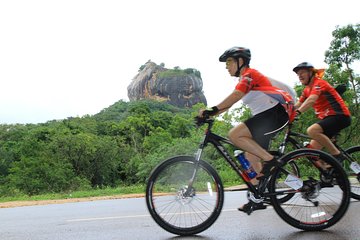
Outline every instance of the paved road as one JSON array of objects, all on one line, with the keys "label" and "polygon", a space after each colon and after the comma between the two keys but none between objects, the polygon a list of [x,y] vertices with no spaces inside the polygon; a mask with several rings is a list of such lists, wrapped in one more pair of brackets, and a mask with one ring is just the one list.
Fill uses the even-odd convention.
[{"label": "paved road", "polygon": [[278,239],[301,240],[324,239],[329,240],[340,239],[344,240],[360,239],[360,225],[359,221],[360,207],[360,202],[352,201],[349,211],[341,221],[327,230],[319,232],[304,232],[292,227],[279,218],[271,207],[265,210],[255,212],[249,216],[236,210],[237,207],[246,201],[245,192],[227,192],[225,196],[225,204],[222,213],[214,225],[197,236],[187,237],[179,237],[169,233],[162,229],[151,219],[146,208],[144,198],[126,199],[60,204],[0,209],[0,240],[7,240],[101,240],[134,240],[141,239],[148,240],[157,239],[161,240],[172,239],[237,240],[242,239],[253,240]]}]

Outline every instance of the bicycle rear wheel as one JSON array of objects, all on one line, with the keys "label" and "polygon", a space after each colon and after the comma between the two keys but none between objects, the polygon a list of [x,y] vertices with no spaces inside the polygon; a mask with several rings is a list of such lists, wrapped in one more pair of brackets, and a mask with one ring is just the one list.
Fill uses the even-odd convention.
[{"label": "bicycle rear wheel", "polygon": [[[290,152],[281,158],[282,164],[274,173],[271,177],[269,188],[270,198],[275,210],[281,218],[289,224],[297,228],[310,231],[315,230],[323,230],[333,225],[341,219],[347,211],[350,200],[350,185],[346,174],[344,170],[336,160],[328,154],[322,151],[306,149],[300,149]],[[291,173],[292,166],[289,165],[294,161],[300,169],[301,175],[296,176]],[[293,194],[291,198],[286,202],[282,201],[284,195]],[[325,162],[327,165],[327,171],[319,166]],[[323,181],[325,175],[326,182]],[[320,160],[324,161],[321,164]]]},{"label": "bicycle rear wheel", "polygon": [[[179,235],[192,235],[203,231],[210,227],[216,220],[220,214],[223,205],[224,197],[224,192],[222,183],[219,176],[213,168],[206,162],[201,160],[197,163],[194,158],[189,156],[178,156],[167,160],[163,162],[154,169],[149,178],[146,189],[146,199],[147,207],[152,217],[159,226],[172,233]],[[190,186],[189,183],[192,178],[196,166],[198,166],[194,182]]]},{"label": "bicycle rear wheel", "polygon": [[360,200],[360,174],[359,170],[360,160],[360,146],[355,146],[346,150],[346,153],[350,155],[351,159],[351,160],[348,159],[344,160],[343,166],[349,178],[351,189],[351,197],[355,199]]}]

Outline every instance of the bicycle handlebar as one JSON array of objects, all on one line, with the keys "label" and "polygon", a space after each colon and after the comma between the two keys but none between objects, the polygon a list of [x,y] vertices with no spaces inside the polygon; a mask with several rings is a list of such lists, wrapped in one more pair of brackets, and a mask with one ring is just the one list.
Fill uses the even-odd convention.
[{"label": "bicycle handlebar", "polygon": [[214,121],[215,120],[209,117],[211,116],[206,116],[202,117],[196,116],[194,119],[196,126],[199,127],[205,124],[207,124],[211,125]]}]

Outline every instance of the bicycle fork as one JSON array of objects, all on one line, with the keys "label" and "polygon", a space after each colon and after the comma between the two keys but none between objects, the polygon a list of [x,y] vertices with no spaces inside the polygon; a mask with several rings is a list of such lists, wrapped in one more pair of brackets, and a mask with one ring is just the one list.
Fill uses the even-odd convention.
[{"label": "bicycle fork", "polygon": [[198,150],[196,151],[195,156],[195,163],[192,175],[190,179],[189,180],[187,188],[185,192],[184,191],[184,196],[190,196],[190,193],[192,193],[193,185],[194,182],[197,174],[199,164],[203,150],[204,146],[205,146],[204,144],[205,138],[204,140],[200,145]]}]

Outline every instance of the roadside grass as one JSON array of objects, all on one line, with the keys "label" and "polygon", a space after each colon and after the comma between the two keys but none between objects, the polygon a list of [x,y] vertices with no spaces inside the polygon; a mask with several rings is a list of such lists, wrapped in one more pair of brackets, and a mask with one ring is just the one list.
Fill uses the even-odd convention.
[{"label": "roadside grass", "polygon": [[77,191],[65,193],[52,193],[30,196],[23,194],[17,194],[13,196],[0,196],[0,203],[6,202],[17,201],[28,201],[51,200],[67,199],[78,198],[98,197],[107,196],[123,195],[130,194],[140,194],[145,192],[145,185],[136,185],[134,186],[122,186],[115,188],[102,188],[81,191]]},{"label": "roadside grass", "polygon": [[[20,201],[33,201],[52,200],[75,199],[80,198],[103,197],[110,196],[108,197],[114,196],[118,196],[130,194],[145,194],[145,185],[134,185],[132,186],[120,186],[116,188],[102,188],[86,190],[69,192],[65,193],[52,193],[36,195],[31,196],[24,194],[18,193],[11,196],[0,196],[0,203]],[[235,186],[240,184],[235,181],[228,181],[224,182],[224,188]]]}]

